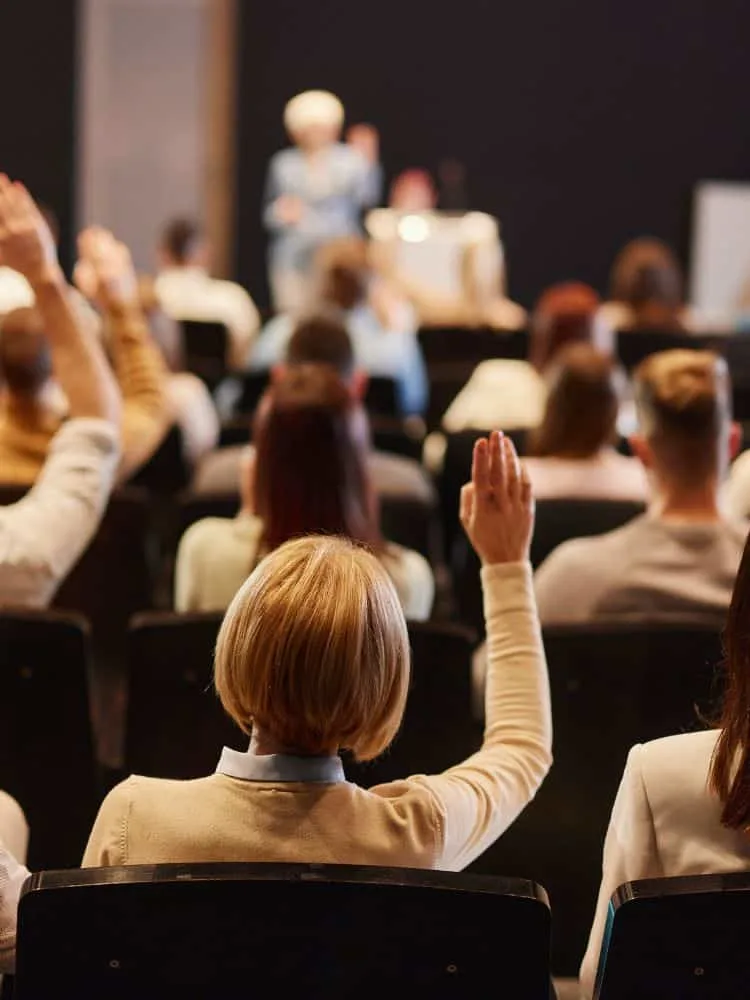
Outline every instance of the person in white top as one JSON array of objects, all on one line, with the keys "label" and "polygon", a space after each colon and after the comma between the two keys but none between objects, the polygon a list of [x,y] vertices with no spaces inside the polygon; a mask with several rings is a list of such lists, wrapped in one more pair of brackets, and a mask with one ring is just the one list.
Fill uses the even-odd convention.
[{"label": "person in white top", "polygon": [[750,760],[750,682],[748,634],[750,615],[750,545],[746,545],[735,583],[724,636],[726,691],[719,727],[709,731],[677,735],[634,747],[629,755],[614,805],[604,847],[602,881],[587,950],[581,968],[581,983],[586,999],[592,996],[609,900],[615,889],[624,882],[637,879],[747,871],[750,867]]},{"label": "person in white top", "polygon": [[14,904],[29,873],[25,865],[29,831],[25,816],[19,804],[4,791],[0,791],[0,973],[7,970],[12,961],[15,947],[15,932],[16,924]]},{"label": "person in white top", "polygon": [[248,292],[238,283],[212,278],[209,272],[210,251],[206,238],[196,222],[186,219],[175,219],[165,227],[159,248],[159,272],[155,279],[153,288],[156,298],[166,314],[176,321],[189,321],[220,322],[226,326],[231,340],[227,365],[235,369],[243,369],[260,326],[260,316]]},{"label": "person in white top", "polygon": [[543,624],[566,624],[629,619],[668,621],[702,620],[709,624],[723,621],[748,530],[748,524],[728,519],[720,508],[720,489],[731,455],[736,452],[740,431],[730,418],[730,388],[726,362],[712,353],[692,350],[673,350],[650,356],[635,371],[634,384],[640,429],[629,441],[651,477],[652,498],[647,513],[606,535],[568,540],[556,549],[538,569],[534,580]]},{"label": "person in white top", "polygon": [[588,344],[574,344],[560,351],[549,378],[549,393],[542,422],[529,436],[528,449],[530,456],[524,461],[537,499],[569,498],[645,501],[648,494],[648,483],[643,466],[638,459],[619,454],[613,447],[624,378],[611,359]]},{"label": "person in white top", "polygon": [[207,518],[190,527],[181,541],[177,555],[175,602],[177,611],[223,611],[264,553],[275,549],[291,538],[310,533],[342,534],[371,547],[390,574],[407,617],[418,621],[430,617],[435,587],[431,566],[418,552],[385,541],[380,534],[377,499],[367,461],[369,440],[367,424],[354,398],[333,369],[323,365],[295,365],[271,385],[256,414],[253,438],[255,447],[243,477],[243,509],[236,519]]},{"label": "person in white top", "polygon": [[485,361],[478,365],[468,382],[449,406],[442,420],[443,429],[449,433],[472,429],[483,430],[495,426],[511,429],[536,427],[543,418],[547,394],[545,375],[560,349],[568,344],[579,342],[591,343],[604,353],[611,354],[613,345],[611,331],[597,319],[599,300],[594,290],[584,284],[571,282],[552,286],[540,298],[531,316],[528,361],[502,359]]}]

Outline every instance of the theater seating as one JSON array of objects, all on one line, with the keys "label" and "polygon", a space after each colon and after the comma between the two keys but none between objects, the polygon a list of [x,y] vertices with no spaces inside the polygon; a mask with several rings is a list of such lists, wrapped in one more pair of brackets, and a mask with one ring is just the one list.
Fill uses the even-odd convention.
[{"label": "theater seating", "polygon": [[82,996],[122,1000],[164,1000],[167,996],[193,1000],[237,1000],[251,996],[306,997],[312,1000],[382,1000],[382,996],[429,997],[438,1000],[470,1000],[504,993],[504,983],[515,1000],[549,1000],[549,911],[542,888],[520,879],[480,879],[448,873],[324,865],[203,864],[44,873],[36,877],[20,903],[16,985],[18,1000],[79,1000]]},{"label": "theater seating", "polygon": [[89,632],[86,623],[78,616],[49,612],[6,609],[0,612],[0,786],[22,802],[30,827],[29,865],[33,869],[79,865],[98,803],[87,677],[91,665]]},{"label": "theater seating", "polygon": [[554,764],[537,796],[510,829],[475,863],[472,870],[483,873],[510,872],[539,879],[548,890],[554,914],[552,964],[556,974],[575,975],[584,952],[598,890],[604,836],[628,751],[633,744],[704,727],[715,706],[715,668],[722,658],[718,631],[691,627],[632,625],[628,626],[575,626],[544,629],[544,640],[550,675],[554,729]]},{"label": "theater seating", "polygon": [[186,370],[196,375],[204,381],[210,392],[214,391],[228,373],[226,361],[229,343],[229,333],[224,323],[209,321],[184,321],[180,323],[183,340],[183,353]]},{"label": "theater seating", "polygon": [[750,953],[747,944],[750,927],[750,874],[744,873],[690,876],[636,881],[619,887],[612,899],[597,980],[596,1000],[661,1000],[666,997],[691,999],[732,1000],[747,995],[750,978]]},{"label": "theater seating", "polygon": [[664,330],[623,330],[617,333],[616,353],[625,370],[630,372],[649,356],[666,350],[677,349],[690,349],[697,350],[709,348],[721,353],[725,342],[724,338],[707,335],[701,336],[687,332]]}]

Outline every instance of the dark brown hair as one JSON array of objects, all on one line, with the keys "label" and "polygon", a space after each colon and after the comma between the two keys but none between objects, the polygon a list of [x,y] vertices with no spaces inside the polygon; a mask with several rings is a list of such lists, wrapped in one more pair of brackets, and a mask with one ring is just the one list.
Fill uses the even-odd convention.
[{"label": "dark brown hair", "polygon": [[640,364],[634,374],[633,383],[640,428],[666,472],[687,485],[699,485],[718,471],[721,434],[731,419],[731,396],[728,371],[725,361],[711,352],[677,349],[654,354]]},{"label": "dark brown hair", "polygon": [[340,309],[345,312],[351,310],[365,299],[370,272],[367,243],[358,237],[349,237],[332,241],[322,247],[315,257],[315,265],[319,278],[319,298],[323,307]]},{"label": "dark brown hair", "polygon": [[721,823],[730,829],[747,829],[750,825],[750,538],[746,543],[735,583],[724,636],[726,682],[723,709],[720,719],[720,732],[712,760],[709,778],[709,786],[718,796],[722,804]]},{"label": "dark brown hair", "polygon": [[203,236],[202,229],[196,221],[186,218],[179,218],[171,221],[165,226],[162,236],[162,247],[177,264],[185,264],[189,260]]},{"label": "dark brown hair", "polygon": [[540,426],[531,434],[530,453],[537,456],[582,459],[593,457],[603,447],[612,443],[615,437],[619,397],[615,367],[611,359],[586,344],[574,344],[564,349],[557,357],[544,416]]},{"label": "dark brown hair", "polygon": [[683,305],[683,279],[679,263],[670,247],[661,241],[653,238],[640,238],[630,242],[620,251],[613,265],[610,280],[610,299],[628,306],[632,314],[631,327],[636,328],[667,329],[681,330],[683,326],[681,316]]},{"label": "dark brown hair", "polygon": [[271,387],[258,408],[254,426],[256,453],[254,491],[255,511],[264,522],[264,548],[272,550],[293,538],[309,534],[338,534],[365,544],[377,552],[382,548],[376,500],[367,465],[367,437],[365,429],[358,425],[359,411],[346,387],[333,369],[322,365],[303,365],[289,368],[282,379]]},{"label": "dark brown hair", "polygon": [[288,343],[285,358],[287,365],[294,366],[305,364],[324,364],[334,369],[343,381],[349,382],[354,374],[355,368],[355,359],[351,339],[343,321],[335,314],[319,313],[299,320]]},{"label": "dark brown hair", "polygon": [[538,371],[542,371],[551,363],[562,348],[573,343],[589,343],[593,340],[595,319],[600,302],[595,290],[582,283],[570,282],[555,285],[546,290],[539,299],[532,313],[530,329],[530,346],[529,361]]},{"label": "dark brown hair", "polygon": [[52,360],[48,342],[45,336],[41,316],[35,308],[23,308],[12,311],[5,316],[0,324],[0,376],[10,392],[17,396],[32,398],[41,390],[52,375]]}]

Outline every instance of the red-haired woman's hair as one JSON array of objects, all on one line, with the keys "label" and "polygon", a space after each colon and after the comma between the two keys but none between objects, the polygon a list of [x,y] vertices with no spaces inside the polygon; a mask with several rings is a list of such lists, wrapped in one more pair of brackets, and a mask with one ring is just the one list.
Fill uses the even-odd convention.
[{"label": "red-haired woman's hair", "polygon": [[597,293],[588,285],[576,282],[569,282],[553,285],[543,293],[537,302],[531,317],[530,362],[538,371],[542,371],[551,363],[562,348],[574,343],[591,343],[594,337],[595,319],[600,303]]},{"label": "red-haired woman's hair", "polygon": [[367,465],[368,440],[359,409],[334,370],[322,365],[303,365],[290,368],[281,380],[273,385],[259,406],[254,425],[255,461],[254,496],[255,511],[264,523],[264,550],[273,550],[292,538],[310,534],[337,534],[365,544],[377,552],[382,548],[377,504]]},{"label": "red-haired woman's hair", "polygon": [[724,638],[726,684],[719,736],[713,757],[710,774],[710,786],[717,794],[722,804],[721,823],[730,829],[747,829],[750,825],[750,539],[745,546],[735,583]]}]

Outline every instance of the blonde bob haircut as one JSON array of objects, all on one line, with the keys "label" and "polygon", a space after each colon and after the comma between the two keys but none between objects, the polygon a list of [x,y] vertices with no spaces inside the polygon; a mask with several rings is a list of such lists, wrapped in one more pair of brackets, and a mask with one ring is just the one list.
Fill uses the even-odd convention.
[{"label": "blonde bob haircut", "polygon": [[247,734],[254,724],[288,752],[304,755],[327,755],[347,748],[360,760],[370,760],[384,751],[394,738],[402,720],[409,685],[410,651],[406,624],[396,591],[382,564],[366,550],[341,536],[308,536],[285,543],[262,560],[238,592],[227,611],[218,636],[215,660],[215,687],[224,709]]}]

